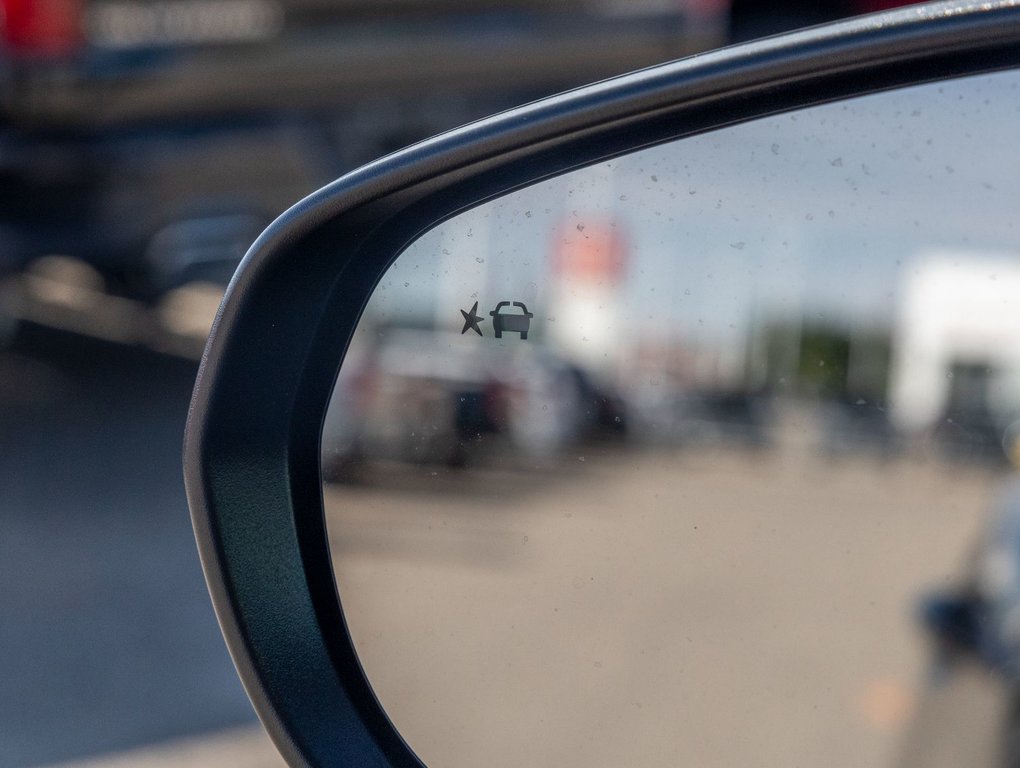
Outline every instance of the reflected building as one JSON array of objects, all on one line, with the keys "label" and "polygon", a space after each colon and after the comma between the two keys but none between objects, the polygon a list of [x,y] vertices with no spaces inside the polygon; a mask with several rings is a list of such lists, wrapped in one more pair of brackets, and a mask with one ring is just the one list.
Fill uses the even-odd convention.
[{"label": "reflected building", "polygon": [[990,254],[982,257],[969,253],[935,252],[920,258],[904,279],[893,337],[890,403],[896,426],[909,433],[919,433],[946,419],[955,419],[961,428],[1004,427],[1020,412],[1020,314],[1014,310],[1016,298],[1020,293],[1020,267],[1012,257]]}]

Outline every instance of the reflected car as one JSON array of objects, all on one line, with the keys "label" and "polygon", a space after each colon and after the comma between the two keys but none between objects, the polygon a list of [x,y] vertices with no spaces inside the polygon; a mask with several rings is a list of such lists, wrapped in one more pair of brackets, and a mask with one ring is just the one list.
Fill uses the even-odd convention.
[{"label": "reflected car", "polygon": [[390,328],[370,340],[368,334],[361,334],[348,353],[348,364],[341,370],[332,404],[326,416],[322,440],[325,472],[337,479],[363,461],[385,461],[409,464],[438,464],[453,467],[498,463],[502,465],[555,454],[584,438],[603,432],[623,431],[622,402],[595,384],[591,376],[547,349],[530,343],[514,347],[464,346],[459,335],[426,329]]},{"label": "reflected car", "polygon": [[958,674],[969,665],[976,665],[990,674],[1000,684],[997,689],[1007,698],[1003,707],[1002,741],[998,748],[1007,767],[1020,766],[1020,479],[1015,478],[1005,482],[993,507],[989,521],[981,533],[962,581],[955,588],[927,595],[921,602],[920,619],[933,648],[933,657],[928,679],[929,688],[939,688],[951,685]]}]

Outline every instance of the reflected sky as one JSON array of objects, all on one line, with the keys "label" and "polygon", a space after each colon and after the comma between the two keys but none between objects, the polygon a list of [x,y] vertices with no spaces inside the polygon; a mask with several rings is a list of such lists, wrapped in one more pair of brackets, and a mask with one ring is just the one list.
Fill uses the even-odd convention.
[{"label": "reflected sky", "polygon": [[622,322],[627,333],[662,333],[670,323],[681,323],[690,334],[723,337],[751,318],[804,312],[856,323],[887,323],[891,318],[903,272],[932,253],[978,252],[1009,262],[1020,261],[1020,236],[1015,223],[1015,201],[1020,190],[1020,145],[1016,140],[1018,75],[1006,73],[918,87],[775,117],[647,150],[544,183],[457,217],[415,243],[386,276],[372,307],[381,319],[435,312],[442,325],[456,326],[458,301],[508,292],[535,303],[544,318],[555,317],[548,290],[559,238],[590,239],[585,233],[610,227],[622,240],[624,269],[615,290],[625,296]]}]

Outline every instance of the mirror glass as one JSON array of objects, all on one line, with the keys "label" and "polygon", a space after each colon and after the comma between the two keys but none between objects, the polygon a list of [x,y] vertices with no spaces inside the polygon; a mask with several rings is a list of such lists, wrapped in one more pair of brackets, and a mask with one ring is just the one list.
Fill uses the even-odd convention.
[{"label": "mirror glass", "polygon": [[539,184],[459,215],[424,235],[397,259],[372,296],[338,379],[323,431],[324,500],[340,595],[364,668],[382,704],[412,748],[428,766],[810,766],[1001,765],[1020,745],[1020,494],[1010,479],[1020,454],[1020,158],[1018,75],[1003,73],[906,89],[781,115],[652,148]]}]

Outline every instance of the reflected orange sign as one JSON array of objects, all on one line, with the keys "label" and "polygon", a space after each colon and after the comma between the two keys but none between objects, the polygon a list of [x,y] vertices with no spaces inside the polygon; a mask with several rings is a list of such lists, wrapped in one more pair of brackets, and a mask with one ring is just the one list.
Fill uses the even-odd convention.
[{"label": "reflected orange sign", "polygon": [[554,232],[551,254],[554,273],[571,279],[595,282],[617,282],[623,277],[626,260],[626,239],[618,226],[610,220],[581,220],[573,219],[559,227]]}]

